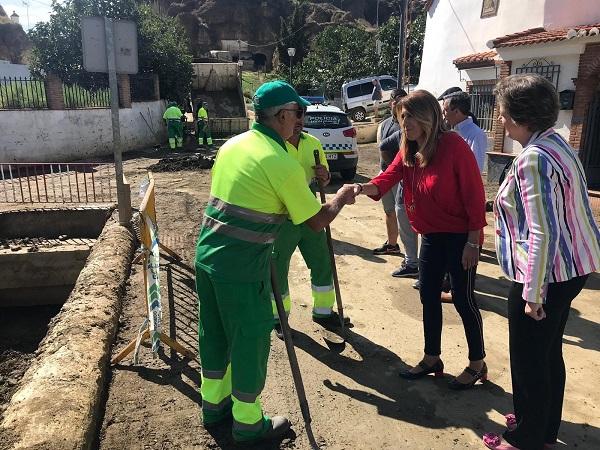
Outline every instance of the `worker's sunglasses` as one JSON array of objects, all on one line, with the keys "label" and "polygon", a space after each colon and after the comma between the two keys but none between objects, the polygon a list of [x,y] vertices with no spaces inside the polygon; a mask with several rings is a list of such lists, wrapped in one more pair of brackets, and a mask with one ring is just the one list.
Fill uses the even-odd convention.
[{"label": "worker's sunglasses", "polygon": [[296,116],[296,118],[300,119],[300,118],[304,117],[304,116],[306,112],[306,108],[300,108],[296,109],[281,109],[280,112],[283,111],[290,111],[295,112]]}]

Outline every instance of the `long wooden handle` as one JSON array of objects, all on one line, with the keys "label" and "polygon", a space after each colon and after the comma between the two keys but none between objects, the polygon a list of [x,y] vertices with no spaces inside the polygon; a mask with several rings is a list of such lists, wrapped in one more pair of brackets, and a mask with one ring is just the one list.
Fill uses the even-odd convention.
[{"label": "long wooden handle", "polygon": [[[328,224],[325,228],[329,253],[335,291],[338,313],[342,335],[345,335],[345,328],[343,306],[339,284],[339,282],[336,265],[330,227]],[[317,179],[321,201],[322,204],[326,203],[326,200],[323,185],[321,180]],[[320,157],[318,149],[313,150],[315,165],[321,165]]]},{"label": "long wooden handle", "polygon": [[271,259],[270,267],[271,286],[280,323],[282,330],[286,349],[294,383],[299,401],[301,412],[303,417],[308,438],[312,449],[319,449],[313,433],[311,425],[312,419],[310,413],[308,401],[306,396],[299,365],[295,351],[290,328],[288,322],[280,291],[278,287],[275,263]]}]

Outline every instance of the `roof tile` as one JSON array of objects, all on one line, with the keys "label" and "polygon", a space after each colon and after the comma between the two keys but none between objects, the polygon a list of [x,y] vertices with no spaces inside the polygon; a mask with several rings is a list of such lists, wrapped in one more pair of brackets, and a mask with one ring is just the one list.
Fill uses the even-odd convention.
[{"label": "roof tile", "polygon": [[591,24],[557,29],[550,29],[548,30],[542,27],[534,28],[510,34],[497,38],[492,41],[495,48],[506,47],[511,47],[525,45],[530,45],[556,41],[567,40],[567,32],[571,29],[578,31],[585,30],[586,32],[595,27],[600,29],[600,24]]}]

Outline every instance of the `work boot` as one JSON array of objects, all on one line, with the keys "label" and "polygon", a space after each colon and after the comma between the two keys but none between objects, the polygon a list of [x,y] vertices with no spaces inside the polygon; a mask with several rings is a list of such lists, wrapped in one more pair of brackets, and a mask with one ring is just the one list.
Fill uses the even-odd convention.
[{"label": "work boot", "polygon": [[[313,315],[312,320],[317,323],[323,326],[335,327],[340,326],[340,319],[338,313],[332,311],[331,315],[323,316],[317,316]],[[351,322],[350,317],[344,313],[344,324],[346,325]]]},{"label": "work boot", "polygon": [[246,445],[252,445],[262,441],[273,440],[281,437],[285,435],[289,430],[291,426],[290,421],[286,417],[280,416],[275,416],[270,419],[271,423],[270,428],[261,436],[255,439],[240,441],[236,441],[236,444],[245,446]]}]

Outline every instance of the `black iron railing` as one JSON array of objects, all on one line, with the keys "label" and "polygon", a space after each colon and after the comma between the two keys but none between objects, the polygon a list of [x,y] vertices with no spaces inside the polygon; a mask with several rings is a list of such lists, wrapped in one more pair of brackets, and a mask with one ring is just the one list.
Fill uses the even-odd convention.
[{"label": "black iron railing", "polygon": [[95,108],[109,108],[111,104],[110,90],[108,87],[90,88],[85,88],[77,84],[63,84],[63,92],[66,109]]},{"label": "black iron railing", "polygon": [[2,77],[0,80],[0,109],[44,109],[48,108],[44,81],[29,77]]}]

